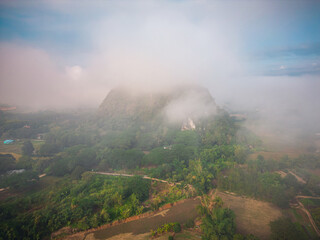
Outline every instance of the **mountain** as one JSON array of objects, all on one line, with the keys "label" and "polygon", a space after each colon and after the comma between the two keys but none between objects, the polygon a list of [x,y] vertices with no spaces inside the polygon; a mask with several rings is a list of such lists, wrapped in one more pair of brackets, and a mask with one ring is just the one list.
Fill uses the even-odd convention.
[{"label": "mountain", "polygon": [[138,121],[146,122],[159,120],[171,123],[184,124],[184,128],[188,129],[188,126],[194,126],[194,122],[213,115],[217,112],[217,107],[213,98],[207,89],[199,86],[181,86],[166,90],[149,92],[141,90],[134,90],[125,87],[121,87],[111,90],[101,104],[98,112],[100,117],[107,121],[111,121],[124,122],[124,124],[129,124]]}]

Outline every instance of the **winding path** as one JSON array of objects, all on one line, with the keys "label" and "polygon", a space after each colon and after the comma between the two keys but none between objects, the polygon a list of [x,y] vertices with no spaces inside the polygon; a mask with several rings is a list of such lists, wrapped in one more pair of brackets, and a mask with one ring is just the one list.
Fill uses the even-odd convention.
[{"label": "winding path", "polygon": [[320,199],[320,197],[304,196],[296,196],[296,199],[300,207],[297,207],[303,210],[307,215],[309,219],[309,220],[318,236],[320,237],[320,232],[316,224],[313,219],[312,215],[310,213],[299,200],[300,199]]},{"label": "winding path", "polygon": [[[103,172],[93,172],[93,173],[102,175],[115,176],[120,176],[129,177],[140,176],[142,175],[137,175],[121,173],[117,173]],[[154,181],[165,183],[166,183],[172,186],[174,185],[178,185],[182,183],[175,183],[169,182],[165,180],[154,178],[149,177],[145,175],[143,175],[142,178],[144,179],[148,179]]]}]

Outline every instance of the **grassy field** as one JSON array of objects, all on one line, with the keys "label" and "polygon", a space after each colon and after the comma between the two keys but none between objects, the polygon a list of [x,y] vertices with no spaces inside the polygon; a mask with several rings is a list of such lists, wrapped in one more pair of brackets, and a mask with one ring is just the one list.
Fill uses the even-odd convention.
[{"label": "grassy field", "polygon": [[[193,240],[197,240],[201,239],[201,234],[195,231],[187,230],[183,230],[182,232],[175,234],[174,239],[177,240],[182,240],[186,239]],[[155,239],[160,240],[167,240],[170,235],[173,235],[173,233],[167,233]]]},{"label": "grassy field", "polygon": [[16,141],[10,144],[4,144],[2,140],[0,143],[0,152],[3,153],[8,153],[12,154],[17,160],[16,156],[21,156],[22,153],[21,148],[23,144],[23,142],[21,141]]},{"label": "grassy field", "polygon": [[254,160],[257,159],[258,155],[260,155],[264,157],[266,159],[270,159],[279,160],[283,157],[287,155],[290,158],[295,158],[299,157],[300,154],[302,154],[302,152],[298,151],[291,150],[287,149],[288,150],[278,151],[258,151],[250,154],[249,157],[250,160]]},{"label": "grassy field", "polygon": [[217,191],[214,195],[221,197],[224,203],[224,207],[228,207],[234,211],[236,216],[236,220],[237,232],[244,234],[253,234],[261,239],[269,239],[271,231],[268,223],[277,219],[282,216],[281,210],[277,207],[267,202],[260,201],[240,196]]},{"label": "grassy field", "polygon": [[[18,140],[20,141],[16,141],[10,144],[4,144],[2,140],[0,143],[0,153],[3,154],[12,154],[16,159],[17,160],[21,157],[22,153],[22,151],[21,149],[23,145],[24,140]],[[32,143],[36,152],[37,152],[44,143],[44,141],[40,140],[31,140]]]}]

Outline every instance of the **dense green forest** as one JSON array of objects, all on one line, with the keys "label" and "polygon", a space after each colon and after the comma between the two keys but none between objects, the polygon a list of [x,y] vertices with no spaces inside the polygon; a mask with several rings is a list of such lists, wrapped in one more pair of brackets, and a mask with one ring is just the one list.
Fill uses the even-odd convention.
[{"label": "dense green forest", "polygon": [[[159,117],[150,120],[139,118],[135,120],[131,118],[116,121],[116,116],[106,120],[99,115],[86,112],[63,113],[43,112],[31,114],[17,114],[0,112],[0,131],[1,139],[14,138],[16,146],[20,147],[21,158],[16,159],[10,154],[0,154],[0,188],[9,188],[20,194],[0,201],[0,226],[2,239],[47,239],[51,233],[67,225],[76,231],[83,230],[159,208],[163,204],[191,196],[207,194],[211,189],[216,188],[271,202],[282,208],[289,208],[289,203],[298,194],[320,195],[319,187],[320,179],[306,170],[320,167],[319,157],[313,154],[292,158],[285,156],[281,160],[265,159],[261,156],[249,161],[248,155],[261,147],[261,141],[240,122],[220,108],[217,113],[209,118],[197,120],[195,129],[181,131],[181,125],[162,121]],[[221,236],[217,239],[257,239],[253,236],[243,236],[235,233],[234,214],[230,209],[222,208],[222,204],[216,203],[214,209],[201,209],[203,239],[216,239],[211,236]],[[151,188],[150,180],[142,179],[144,175],[177,183],[166,196],[157,194],[156,190]],[[99,176],[92,173],[97,171],[114,172],[120,171],[137,175],[133,178]],[[301,184],[287,169],[297,169],[306,180],[306,184]],[[47,178],[58,179],[52,184],[43,184],[39,176],[46,173]],[[284,226],[290,228],[296,226],[281,220]],[[280,177],[279,170],[287,172],[285,177]],[[274,223],[271,227],[275,232],[280,231]],[[151,195],[155,196],[152,200],[148,199]],[[20,173],[13,172],[20,169]],[[297,231],[302,231],[298,226]]]},{"label": "dense green forest", "polygon": [[150,182],[142,179],[138,177],[134,178],[128,178],[97,176],[90,173],[83,175],[82,179],[77,181],[67,178],[57,184],[47,189],[30,194],[25,198],[20,198],[2,203],[0,205],[1,219],[0,228],[2,229],[0,237],[3,239],[41,239],[56,230],[64,226],[68,225],[81,230],[85,230],[92,227],[96,227],[104,223],[107,223],[117,219],[122,219],[144,212],[144,207],[140,204],[149,197]]}]

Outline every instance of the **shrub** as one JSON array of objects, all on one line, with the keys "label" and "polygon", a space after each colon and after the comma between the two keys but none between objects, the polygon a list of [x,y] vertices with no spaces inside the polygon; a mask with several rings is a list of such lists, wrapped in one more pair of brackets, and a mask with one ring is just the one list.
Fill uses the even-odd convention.
[{"label": "shrub", "polygon": [[185,223],[186,228],[192,228],[196,225],[195,224],[193,219],[189,219],[186,223],[186,225]]},{"label": "shrub", "polygon": [[175,223],[173,227],[173,231],[176,233],[182,232],[181,231],[181,227],[180,223]]}]

